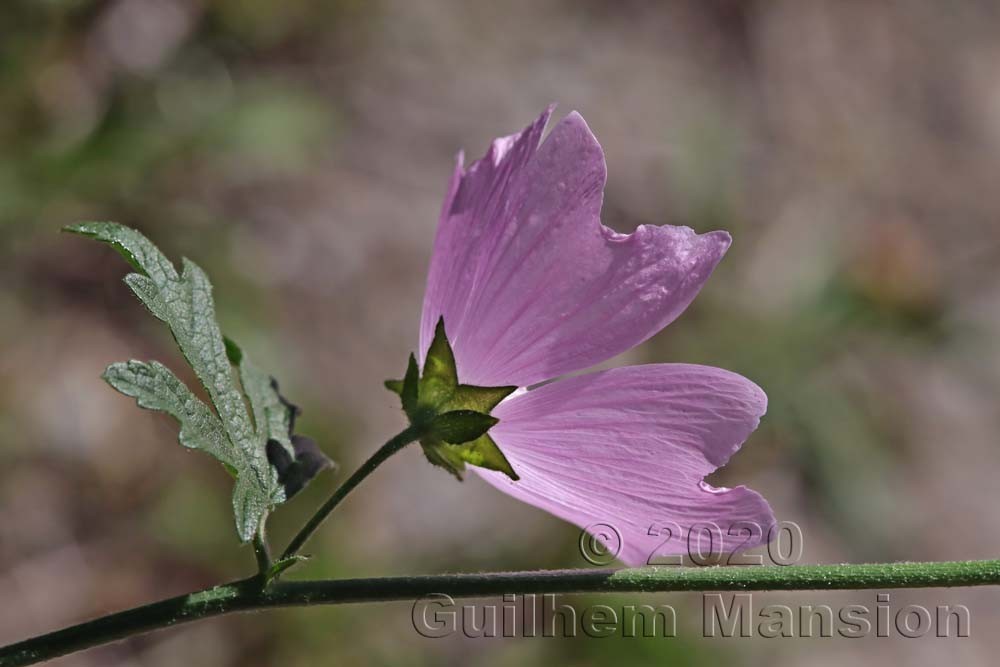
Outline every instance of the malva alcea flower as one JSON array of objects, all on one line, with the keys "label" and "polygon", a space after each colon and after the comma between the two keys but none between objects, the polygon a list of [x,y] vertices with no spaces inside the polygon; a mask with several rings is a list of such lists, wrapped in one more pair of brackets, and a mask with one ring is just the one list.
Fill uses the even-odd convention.
[{"label": "malva alcea flower", "polygon": [[[488,431],[519,479],[477,466],[474,471],[500,490],[581,527],[610,523],[622,536],[621,560],[631,565],[644,565],[653,556],[686,552],[688,532],[717,524],[715,551],[727,552],[760,544],[775,521],[769,505],[759,494],[746,488],[712,488],[703,478],[726,463],[757,425],[766,408],[766,394],[750,380],[721,369],[687,364],[656,364],[617,368],[534,385],[589,368],[641,343],[677,318],[694,298],[732,242],[728,232],[697,234],[687,227],[642,225],[630,236],[613,232],[599,221],[607,170],[602,149],[579,113],[570,113],[541,141],[551,107],[521,133],[495,140],[485,156],[465,169],[461,153],[448,188],[435,241],[421,321],[419,359],[424,367],[439,321],[446,327],[459,383],[483,387],[519,387],[491,411],[499,422]],[[666,525],[681,533],[664,543]]]}]

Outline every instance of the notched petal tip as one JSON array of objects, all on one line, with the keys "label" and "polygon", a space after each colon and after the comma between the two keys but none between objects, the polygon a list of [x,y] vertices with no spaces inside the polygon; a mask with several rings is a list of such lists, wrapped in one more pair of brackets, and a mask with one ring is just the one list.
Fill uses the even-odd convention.
[{"label": "notched petal tip", "polygon": [[732,244],[732,236],[728,231],[720,230],[710,232],[700,235],[707,241],[712,240],[721,247],[724,253]]},{"label": "notched petal tip", "polygon": [[732,239],[728,232],[722,230],[700,233],[687,226],[669,225],[639,224],[632,233],[621,233],[602,224],[601,231],[603,238],[608,244],[651,243],[670,243],[677,247],[679,254],[701,254],[714,255],[716,262],[723,256],[730,246]]},{"label": "notched petal tip", "polygon": [[515,146],[525,140],[530,142],[527,157],[531,156],[540,144],[542,135],[556,105],[550,105],[531,123],[520,131],[493,139],[485,155],[470,166],[469,171],[476,170],[482,164],[489,164],[495,168],[499,166]]},{"label": "notched petal tip", "polygon": [[[558,122],[546,138],[540,152],[546,152],[546,166],[556,173],[568,169],[585,174],[584,180],[592,180],[595,188],[600,189],[601,200],[607,179],[607,167],[604,151],[595,135],[583,117],[577,111],[573,111]],[[599,220],[600,207],[596,211]]]},{"label": "notched petal tip", "polygon": [[587,143],[592,145],[603,161],[604,157],[603,149],[589,125],[581,114],[577,111],[573,110],[560,120],[557,127],[562,126],[573,129],[577,132],[579,137],[583,137]]}]

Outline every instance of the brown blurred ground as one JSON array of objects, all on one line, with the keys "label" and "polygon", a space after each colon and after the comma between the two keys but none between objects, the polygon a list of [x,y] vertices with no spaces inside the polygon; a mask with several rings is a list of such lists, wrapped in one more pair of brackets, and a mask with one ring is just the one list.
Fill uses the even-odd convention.
[{"label": "brown blurred ground", "polygon": [[[626,232],[643,222],[731,230],[735,246],[697,303],[671,328],[614,363],[675,360],[708,363],[743,372],[769,391],[770,416],[719,480],[756,487],[805,532],[805,561],[988,558],[1000,552],[999,413],[1000,187],[1000,8],[993,2],[569,2],[360,2],[145,0],[8,0],[0,11],[0,467],[0,642],[243,574],[252,567],[251,553],[238,547],[228,511],[228,478],[212,461],[177,447],[174,424],[113,393],[98,377],[105,364],[127,358],[155,358],[182,368],[166,334],[119,282],[126,268],[113,252],[56,231],[80,219],[113,219],[140,227],[173,257],[191,256],[213,276],[223,324],[306,410],[302,425],[348,471],[402,424],[381,379],[398,375],[414,342],[436,215],[456,150],[478,157],[493,136],[518,130],[552,100],[583,113],[606,150],[609,167],[604,223]],[[65,659],[63,665],[468,664],[602,664],[609,661],[767,664],[988,664],[999,648],[997,591],[982,589],[900,594],[899,600],[969,606],[973,623],[969,639],[704,640],[694,628],[675,640],[425,640],[412,631],[408,604],[301,610],[210,621]],[[311,545],[317,556],[301,573],[319,577],[582,565],[573,529],[472,480],[458,486],[410,450],[381,470]],[[279,543],[337,481],[324,478],[271,519]],[[762,596],[768,602],[873,603],[869,594]],[[697,598],[666,599],[698,619]]]}]

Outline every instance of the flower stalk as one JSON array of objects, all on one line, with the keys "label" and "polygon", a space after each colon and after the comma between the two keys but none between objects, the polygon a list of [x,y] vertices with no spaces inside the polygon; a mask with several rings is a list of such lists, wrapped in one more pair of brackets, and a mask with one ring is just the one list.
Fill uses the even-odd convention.
[{"label": "flower stalk", "polygon": [[284,607],[386,601],[411,601],[435,593],[458,598],[492,597],[506,594],[651,593],[691,591],[768,591],[851,590],[985,586],[1000,585],[1000,560],[820,565],[777,567],[670,567],[612,570],[563,570],[281,582],[262,587],[257,577],[227,584],[120,612],[0,648],[0,667],[20,667],[158,629],[229,613]]},{"label": "flower stalk", "polygon": [[344,482],[316,512],[300,530],[291,541],[279,559],[281,561],[294,557],[328,516],[352,490],[373,472],[382,463],[409,444],[419,439],[421,435],[417,427],[411,426],[399,433],[388,441],[367,460]]}]

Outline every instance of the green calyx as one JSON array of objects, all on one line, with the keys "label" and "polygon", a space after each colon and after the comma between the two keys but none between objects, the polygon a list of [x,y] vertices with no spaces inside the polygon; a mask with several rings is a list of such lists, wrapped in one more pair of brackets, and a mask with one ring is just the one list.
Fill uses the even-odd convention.
[{"label": "green calyx", "polygon": [[426,357],[421,376],[415,357],[411,353],[405,379],[385,381],[385,387],[400,396],[403,409],[413,426],[421,433],[420,442],[424,452],[430,462],[447,470],[461,481],[467,463],[502,472],[515,481],[520,479],[488,432],[499,420],[490,415],[491,410],[515,390],[517,386],[485,387],[459,384],[454,356],[441,318],[436,325],[434,337]]}]

